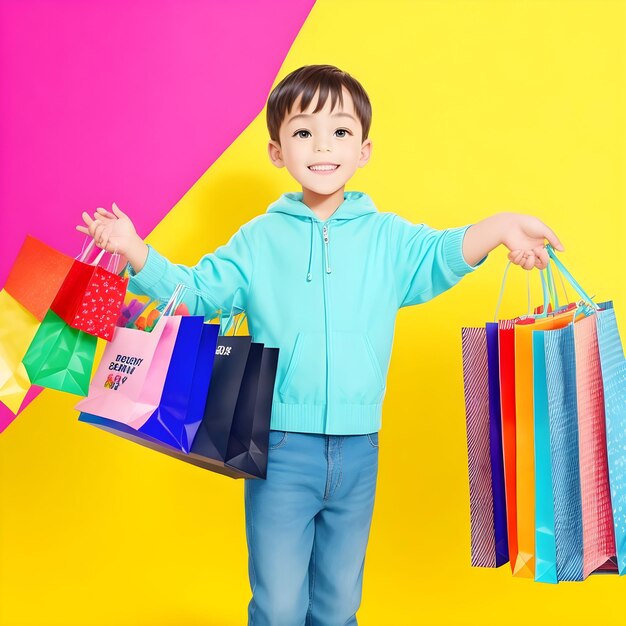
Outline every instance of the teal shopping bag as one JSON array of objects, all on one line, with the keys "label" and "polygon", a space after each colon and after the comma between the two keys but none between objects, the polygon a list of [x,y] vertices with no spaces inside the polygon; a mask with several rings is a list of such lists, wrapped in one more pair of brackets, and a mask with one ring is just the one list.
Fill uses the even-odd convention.
[{"label": "teal shopping bag", "polygon": [[533,395],[534,429],[535,479],[535,539],[536,545],[535,582],[557,583],[556,548],[551,454],[550,449],[550,431],[546,374],[544,332],[535,330],[532,337],[533,346]]},{"label": "teal shopping bag", "polygon": [[87,396],[96,351],[97,337],[71,327],[52,311],[48,310],[22,361],[31,383],[44,387],[84,396]]}]

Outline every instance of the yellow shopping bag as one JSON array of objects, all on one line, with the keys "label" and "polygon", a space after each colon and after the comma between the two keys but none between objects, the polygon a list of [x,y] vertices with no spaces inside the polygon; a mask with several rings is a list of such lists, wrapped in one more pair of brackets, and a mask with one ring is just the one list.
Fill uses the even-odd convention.
[{"label": "yellow shopping bag", "polygon": [[21,361],[34,337],[40,323],[36,317],[14,299],[6,290],[2,289],[0,293],[0,401],[8,407],[16,415],[31,385],[25,369]]}]

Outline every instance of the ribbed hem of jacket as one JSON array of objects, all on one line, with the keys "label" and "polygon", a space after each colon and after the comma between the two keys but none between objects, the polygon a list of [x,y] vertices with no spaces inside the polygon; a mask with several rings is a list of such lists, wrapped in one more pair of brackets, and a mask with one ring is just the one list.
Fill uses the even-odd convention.
[{"label": "ribbed hem of jacket", "polygon": [[450,228],[445,238],[444,247],[444,255],[451,270],[458,276],[463,276],[473,271],[486,261],[487,256],[483,257],[476,265],[472,266],[467,263],[462,252],[464,235],[471,225],[455,228]]},{"label": "ribbed hem of jacket", "polygon": [[326,405],[304,404],[287,404],[274,401],[272,407],[270,429],[288,431],[340,435],[354,435],[367,434],[380,431],[382,416],[382,403],[369,405],[357,404],[332,404],[330,422],[326,424]]}]

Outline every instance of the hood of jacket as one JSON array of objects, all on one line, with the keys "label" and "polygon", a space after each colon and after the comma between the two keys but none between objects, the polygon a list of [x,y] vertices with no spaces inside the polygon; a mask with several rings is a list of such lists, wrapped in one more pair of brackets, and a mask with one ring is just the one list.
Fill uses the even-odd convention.
[{"label": "hood of jacket", "polygon": [[[267,213],[282,213],[301,220],[310,220],[309,259],[306,280],[312,281],[311,267],[313,248],[314,222],[324,223],[303,201],[303,192],[288,192],[283,194],[267,208]],[[352,220],[378,211],[372,200],[366,193],[357,191],[344,192],[344,200],[330,217],[325,221]]]}]

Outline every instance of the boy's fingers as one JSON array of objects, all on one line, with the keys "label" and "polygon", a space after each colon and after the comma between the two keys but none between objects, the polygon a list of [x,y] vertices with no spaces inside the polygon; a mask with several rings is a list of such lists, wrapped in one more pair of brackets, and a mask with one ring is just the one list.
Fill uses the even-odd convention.
[{"label": "boy's fingers", "polygon": [[89,228],[92,225],[93,221],[92,219],[87,212],[83,212],[82,215],[84,221]]},{"label": "boy's fingers", "polygon": [[554,232],[548,227],[544,225],[545,227],[545,231],[544,236],[548,241],[555,249],[560,251],[564,251],[564,247]]},{"label": "boy's fingers", "polygon": [[114,215],[105,213],[99,211],[95,211],[93,215],[94,219],[94,220],[107,221],[115,220],[116,218]]},{"label": "boy's fingers", "polygon": [[97,229],[101,226],[101,222],[100,223],[98,220],[92,221],[89,227],[89,231],[92,237],[96,238],[95,237]]},{"label": "boy's fingers", "polygon": [[103,223],[98,223],[94,231],[93,237],[96,243],[96,244],[100,244],[102,239],[104,235],[104,231],[105,227]]},{"label": "boy's fingers", "polygon": [[535,255],[537,259],[540,264],[540,268],[543,269],[548,265],[549,260],[549,256],[544,247],[540,246],[534,249]]},{"label": "boy's fingers", "polygon": [[521,265],[525,270],[529,270],[533,269],[535,265],[535,261],[536,257],[532,251],[523,252]]},{"label": "boy's fingers", "polygon": [[80,226],[76,226],[76,230],[77,230],[87,235],[89,235],[89,231],[88,228],[78,225]]},{"label": "boy's fingers", "polygon": [[115,219],[115,215],[109,211],[101,207],[100,206],[97,210],[98,215],[107,217],[111,219]]},{"label": "boy's fingers", "polygon": [[113,202],[112,207],[113,214],[117,217],[126,217],[126,214],[120,209],[119,208],[115,202]]}]

